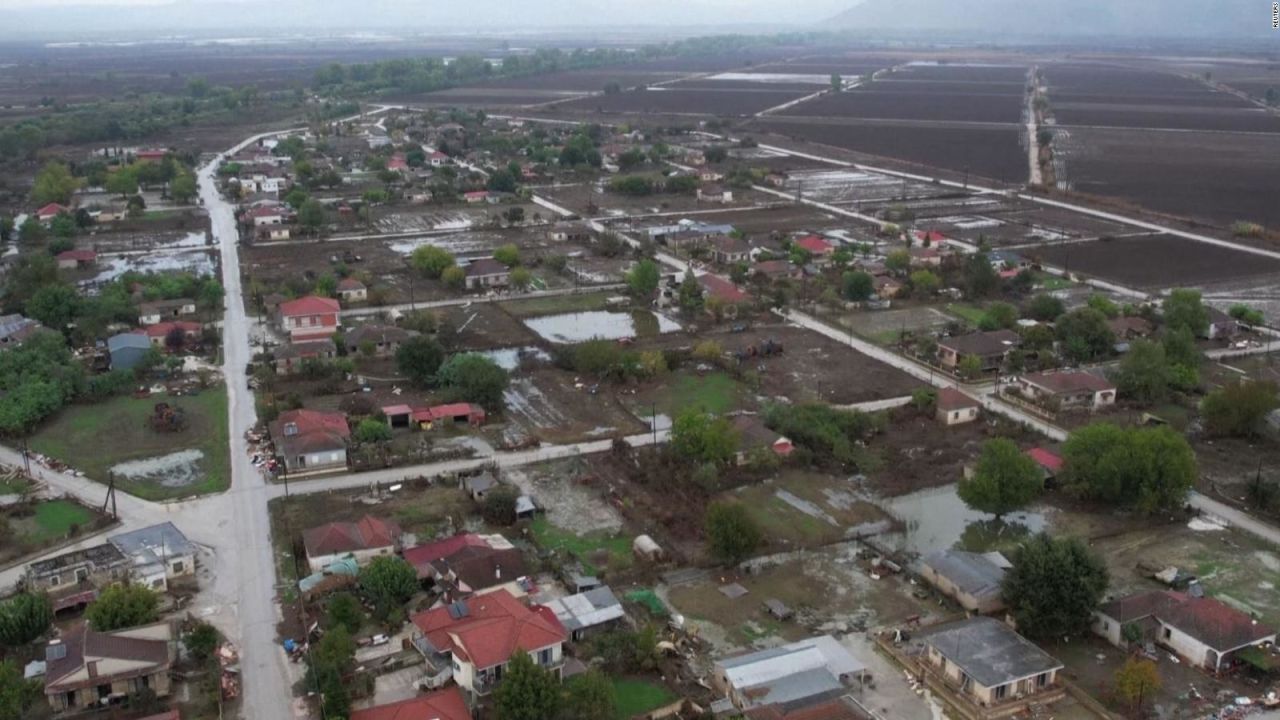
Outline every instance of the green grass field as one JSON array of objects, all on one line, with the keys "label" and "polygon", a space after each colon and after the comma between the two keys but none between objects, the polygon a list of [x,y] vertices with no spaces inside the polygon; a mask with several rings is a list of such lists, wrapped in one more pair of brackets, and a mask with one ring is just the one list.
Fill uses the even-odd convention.
[{"label": "green grass field", "polygon": [[613,685],[615,705],[615,717],[622,720],[654,710],[676,700],[677,696],[665,687],[647,681],[613,678]]},{"label": "green grass field", "polygon": [[73,525],[84,527],[94,520],[94,514],[86,508],[70,501],[62,500],[53,500],[36,504],[35,520],[36,530],[32,539],[38,542],[47,542],[65,537]]},{"label": "green grass field", "polygon": [[[199,449],[204,455],[198,464],[199,476],[193,483],[179,487],[169,487],[150,480],[140,481],[117,478],[117,487],[145,499],[156,500],[222,491],[229,486],[229,447],[226,392],[223,387],[212,387],[195,396],[175,398],[158,396],[144,399],[120,397],[98,404],[69,406],[38,430],[31,440],[32,450],[63,460],[98,482],[106,482],[110,468],[121,462],[151,458],[187,449]],[[166,402],[184,409],[188,428],[179,432],[156,432],[150,427],[148,420],[157,402]]]},{"label": "green grass field", "polygon": [[1074,284],[1071,281],[1056,275],[1052,275],[1044,272],[1040,272],[1036,274],[1036,279],[1038,288],[1048,291],[1054,291],[1069,288]]},{"label": "green grass field", "polygon": [[572,555],[581,562],[586,573],[593,574],[604,568],[618,570],[630,566],[632,560],[631,540],[625,536],[594,533],[587,535],[577,535],[551,524],[543,515],[532,521],[531,528],[535,542],[545,549],[561,551]]},{"label": "green grass field", "polygon": [[983,309],[974,305],[962,303],[948,303],[944,309],[947,313],[960,318],[971,324],[977,325],[984,313]]},{"label": "green grass field", "polygon": [[565,313],[601,310],[606,309],[608,298],[622,294],[618,292],[603,292],[553,296],[499,303],[500,307],[512,315],[519,318]]},{"label": "green grass field", "polygon": [[673,376],[658,401],[660,412],[664,411],[673,416],[681,410],[690,407],[699,407],[711,413],[721,414],[738,408],[742,389],[740,384],[725,372],[714,372],[703,375],[680,373]]}]

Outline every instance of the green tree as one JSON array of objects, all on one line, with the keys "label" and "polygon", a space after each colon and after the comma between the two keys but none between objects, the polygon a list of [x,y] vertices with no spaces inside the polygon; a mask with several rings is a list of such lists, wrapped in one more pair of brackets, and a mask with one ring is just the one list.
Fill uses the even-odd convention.
[{"label": "green tree", "polygon": [[157,593],[149,588],[138,584],[123,584],[111,586],[102,591],[96,600],[89,604],[84,614],[93,629],[99,632],[104,632],[146,624],[158,620],[159,597]]},{"label": "green tree", "polygon": [[519,248],[514,244],[506,244],[496,249],[493,254],[494,259],[508,267],[513,267],[520,264],[520,257]]},{"label": "green tree", "polygon": [[1277,396],[1277,384],[1267,381],[1241,381],[1224,385],[1210,393],[1202,400],[1201,409],[1206,431],[1213,436],[1229,436],[1256,438],[1263,434],[1266,416],[1280,405],[1280,400]]},{"label": "green tree", "polygon": [[74,218],[70,215],[66,213],[60,213],[50,221],[50,229],[52,233],[56,238],[67,239],[74,237],[77,232],[78,228]]},{"label": "green tree", "polygon": [[1242,323],[1253,326],[1265,325],[1265,317],[1262,311],[1243,304],[1235,304],[1230,307],[1228,315]]},{"label": "green tree", "polygon": [[481,505],[481,515],[488,522],[494,525],[509,526],[515,523],[517,519],[517,504],[519,493],[515,488],[508,485],[501,485],[487,492]]},{"label": "green tree", "polygon": [[980,298],[987,297],[993,294],[999,289],[1000,283],[999,275],[992,266],[988,255],[984,251],[970,255],[965,264],[964,273],[964,281],[968,295],[973,298]]},{"label": "green tree", "polygon": [[515,267],[510,274],[509,281],[511,286],[515,289],[521,291],[527,290],[531,285],[533,281],[533,276],[530,270],[524,267]]},{"label": "green tree", "polygon": [[1051,295],[1041,294],[1036,296],[1027,304],[1026,314],[1029,318],[1043,322],[1052,322],[1065,313],[1065,304],[1059,299]]},{"label": "green tree", "polygon": [[1087,299],[1086,303],[1088,307],[1100,312],[1108,318],[1115,318],[1119,316],[1121,308],[1107,296],[1099,294],[1093,294]]},{"label": "green tree", "polygon": [[326,273],[317,278],[314,290],[315,294],[324,297],[334,297],[337,293],[338,280],[331,274]]},{"label": "green tree", "polygon": [[978,326],[981,330],[988,331],[1003,329],[1010,329],[1016,326],[1018,315],[1017,308],[1008,303],[998,302],[990,304],[978,321]]},{"label": "green tree", "polygon": [[738,502],[713,502],[707,509],[705,520],[705,531],[710,552],[715,558],[727,564],[734,565],[749,557],[763,542],[762,532],[745,506]]},{"label": "green tree", "polygon": [[447,268],[441,273],[440,278],[443,283],[448,287],[455,290],[459,290],[464,288],[466,281],[466,271],[455,265]]},{"label": "green tree", "polygon": [[363,607],[355,595],[348,592],[337,592],[330,596],[326,604],[326,618],[325,627],[331,629],[337,627],[344,627],[351,635],[357,633],[364,624],[365,616]]},{"label": "green tree", "polygon": [[482,355],[471,353],[461,353],[453,356],[441,366],[437,374],[437,382],[447,390],[448,396],[453,400],[477,403],[491,411],[501,410],[504,403],[504,394],[509,384],[509,374],[489,358]]},{"label": "green tree", "polygon": [[966,355],[961,358],[957,364],[957,370],[958,374],[965,378],[972,379],[979,377],[983,371],[983,365],[981,359],[975,355]]},{"label": "green tree", "polygon": [[1043,488],[1043,475],[1035,462],[1018,448],[1013,441],[1003,438],[997,438],[986,441],[972,477],[959,480],[957,494],[971,508],[1000,517],[1025,506],[1036,498]]},{"label": "green tree", "polygon": [[936,293],[941,286],[941,280],[936,274],[931,271],[922,269],[911,273],[909,278],[913,292],[916,296],[927,297]]},{"label": "green tree", "polygon": [[421,335],[410,338],[402,343],[396,352],[397,369],[416,387],[423,388],[431,386],[445,358],[444,350],[434,338]]},{"label": "green tree", "polygon": [[1040,640],[1055,640],[1082,635],[1088,631],[1094,611],[1099,605],[1108,586],[1109,580],[1105,563],[1076,538],[1069,537],[1056,539],[1042,533],[1025,542],[1014,551],[1011,559],[1012,567],[1006,572],[1002,587],[1004,600],[1016,622],[1019,632],[1030,638]]},{"label": "green tree", "polygon": [[398,556],[379,556],[372,559],[359,573],[359,584],[362,592],[380,612],[385,613],[404,605],[419,589],[417,573],[413,566]]},{"label": "green tree", "polygon": [[424,245],[415,249],[410,258],[410,264],[423,275],[430,278],[439,278],[446,269],[456,266],[454,256],[442,248],[431,245]]},{"label": "green tree", "polygon": [[1171,380],[1171,367],[1166,357],[1165,350],[1161,344],[1145,340],[1136,340],[1131,344],[1128,352],[1124,355],[1112,376],[1120,393],[1144,403],[1152,403],[1162,400],[1167,396]]},{"label": "green tree", "polygon": [[1209,322],[1207,308],[1203,305],[1200,292],[1192,289],[1174,289],[1163,302],[1162,306],[1165,325],[1167,329],[1185,328],[1195,336],[1200,337],[1206,335]]},{"label": "green tree", "polygon": [[1184,327],[1165,329],[1161,341],[1168,362],[1172,365],[1181,366],[1197,369],[1201,364],[1203,356],[1196,342],[1192,331]]},{"label": "green tree", "polygon": [[26,314],[53,329],[62,330],[73,321],[78,314],[81,302],[80,296],[72,286],[62,283],[58,283],[39,288],[26,304]]},{"label": "green tree", "polygon": [[27,712],[36,701],[41,697],[43,688],[39,680],[24,680],[22,668],[13,660],[2,660],[0,664],[0,720],[23,720],[28,717]]},{"label": "green tree", "polygon": [[1167,427],[1142,427],[1122,428],[1110,423],[1098,422],[1078,429],[1071,433],[1063,447],[1064,468],[1059,478],[1068,492],[1082,498],[1114,507],[1132,507],[1146,514],[1180,507],[1198,475],[1195,454],[1183,436]]},{"label": "green tree", "polygon": [[353,438],[356,442],[364,444],[375,444],[389,442],[392,438],[391,428],[385,423],[372,418],[364,418],[357,426],[353,434]]},{"label": "green tree", "polygon": [[698,464],[724,465],[733,459],[738,447],[738,436],[728,419],[716,416],[695,407],[689,407],[682,411],[673,422],[671,433],[671,447],[681,457]]},{"label": "green tree", "polygon": [[303,203],[297,212],[297,217],[299,225],[308,231],[313,233],[319,230],[326,222],[326,212],[324,207],[318,200],[310,199]]},{"label": "green tree", "polygon": [[1130,657],[1114,675],[1114,685],[1116,696],[1130,706],[1137,715],[1141,716],[1143,703],[1155,695],[1162,686],[1162,681],[1156,664],[1148,659],[1137,657]]},{"label": "green tree", "polygon": [[565,720],[610,720],[617,715],[613,686],[609,678],[598,669],[592,668],[585,673],[575,676],[566,683],[564,703],[561,716]]},{"label": "green tree", "polygon": [[350,674],[354,671],[356,645],[345,627],[337,626],[332,628],[315,644],[308,656],[310,665],[306,683],[320,694],[323,716],[337,718],[349,717],[351,698],[348,688]]},{"label": "green tree", "polygon": [[889,270],[900,274],[906,272],[910,266],[911,260],[911,256],[908,251],[899,249],[891,252],[886,256],[885,263],[885,267]]},{"label": "green tree", "polygon": [[200,663],[207,661],[214,654],[221,642],[221,636],[217,629],[207,622],[197,621],[194,627],[183,636],[183,643],[191,657]]},{"label": "green tree", "polygon": [[842,295],[847,299],[853,301],[864,301],[874,293],[874,278],[868,273],[861,271],[853,271],[842,274]]},{"label": "green tree", "polygon": [[546,720],[556,717],[561,705],[561,691],[558,679],[551,672],[535,663],[528,653],[518,650],[511,658],[506,666],[502,680],[493,693],[495,711],[498,720]]},{"label": "green tree", "polygon": [[38,205],[44,205],[50,203],[68,204],[75,190],[79,188],[79,183],[64,164],[54,161],[49,161],[36,176],[32,192],[33,201]]},{"label": "green tree", "polygon": [[136,194],[139,190],[139,182],[137,172],[130,167],[123,167],[107,176],[104,187],[110,193],[119,195],[123,198]]},{"label": "green tree", "polygon": [[285,195],[284,202],[295,210],[299,210],[310,198],[309,193],[304,188],[296,187]]},{"label": "green tree", "polygon": [[701,286],[693,274],[691,270],[687,270],[678,290],[678,303],[683,312],[691,316],[701,311],[704,305],[704,298]]},{"label": "green tree", "polygon": [[837,73],[832,73],[830,76],[830,85],[832,92],[837,93],[843,91],[843,81],[841,75]]},{"label": "green tree", "polygon": [[184,172],[173,179],[170,184],[169,192],[173,199],[179,204],[187,204],[197,195],[197,184],[194,175]]},{"label": "green tree", "polygon": [[627,274],[626,278],[631,294],[638,298],[651,298],[658,287],[660,280],[660,271],[658,266],[653,260],[646,258],[639,261]]},{"label": "green tree", "polygon": [[53,610],[49,599],[46,595],[23,592],[15,595],[0,602],[0,645],[12,648],[28,644],[40,637],[47,632],[53,621]]},{"label": "green tree", "polygon": [[1082,362],[1095,360],[1110,354],[1115,343],[1114,334],[1107,323],[1107,317],[1098,311],[1088,307],[1075,310],[1060,317],[1056,324],[1056,334],[1062,345],[1063,354],[1073,361]]}]

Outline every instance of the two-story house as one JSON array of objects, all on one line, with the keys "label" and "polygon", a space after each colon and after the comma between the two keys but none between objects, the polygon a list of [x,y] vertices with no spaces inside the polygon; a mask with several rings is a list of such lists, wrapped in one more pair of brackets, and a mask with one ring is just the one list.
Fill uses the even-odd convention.
[{"label": "two-story house", "polygon": [[85,548],[71,551],[49,558],[31,563],[27,566],[24,581],[26,589],[32,592],[48,594],[56,611],[84,605],[96,599],[99,591],[111,585],[127,581],[130,577],[131,559],[110,542]]},{"label": "two-story house", "polygon": [[55,713],[96,707],[120,701],[144,689],[150,689],[158,698],[170,695],[169,671],[176,656],[176,641],[172,625],[167,621],[110,632],[96,632],[81,624],[46,647],[45,697]]},{"label": "two-story house", "polygon": [[328,338],[335,333],[339,325],[338,317],[340,305],[337,300],[315,296],[308,296],[280,303],[277,309],[277,318],[280,329],[289,334],[291,342],[302,342]]}]

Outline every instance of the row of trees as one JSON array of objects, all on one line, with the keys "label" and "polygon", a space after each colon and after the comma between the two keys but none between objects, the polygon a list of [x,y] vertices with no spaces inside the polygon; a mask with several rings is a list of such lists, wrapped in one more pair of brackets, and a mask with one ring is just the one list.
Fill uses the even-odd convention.
[{"label": "row of trees", "polygon": [[509,374],[489,357],[473,353],[459,353],[446,357],[445,349],[435,337],[417,336],[403,343],[396,353],[397,369],[416,386],[424,388],[440,388],[451,401],[463,401],[476,403],[492,411],[503,408],[503,394],[509,384]]}]

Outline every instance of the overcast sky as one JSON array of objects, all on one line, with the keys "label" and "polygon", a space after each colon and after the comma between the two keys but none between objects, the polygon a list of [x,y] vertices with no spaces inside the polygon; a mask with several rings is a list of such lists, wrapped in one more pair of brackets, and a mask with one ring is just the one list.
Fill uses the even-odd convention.
[{"label": "overcast sky", "polygon": [[[768,17],[778,21],[827,17],[857,4],[861,0],[688,0],[688,4],[720,9],[727,13],[748,16],[753,19]],[[146,5],[197,4],[225,1],[255,5],[269,5],[274,0],[0,0],[0,9],[9,9],[47,7],[69,7],[89,5]],[[428,9],[442,0],[401,0],[401,4],[406,8]],[[534,7],[544,4],[544,0],[509,0],[525,7]],[[619,0],[599,0],[598,5],[602,11],[614,8]],[[628,4],[640,4],[644,0],[620,0]],[[455,0],[444,0],[451,4]]]}]

